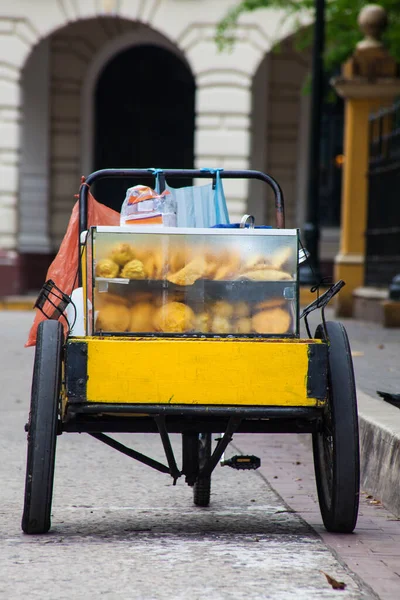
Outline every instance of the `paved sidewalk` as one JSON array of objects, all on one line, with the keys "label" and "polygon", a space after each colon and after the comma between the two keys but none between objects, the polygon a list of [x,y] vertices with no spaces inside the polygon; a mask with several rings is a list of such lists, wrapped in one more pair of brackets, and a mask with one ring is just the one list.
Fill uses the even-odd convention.
[{"label": "paved sidewalk", "polygon": [[[285,502],[316,530],[344,563],[371,587],[381,600],[398,600],[400,596],[400,520],[383,507],[378,496],[370,495],[363,490],[360,507],[360,514],[356,532],[350,535],[336,535],[327,533],[323,527],[317,500],[309,435],[271,435],[234,436],[234,445],[246,453],[253,453],[262,457],[262,467],[257,473],[269,481]],[[348,332],[353,353],[358,390],[369,395],[369,401],[377,407],[377,412],[393,422],[400,411],[390,406],[376,395],[376,390],[399,392],[400,382],[400,329],[385,329],[375,324],[343,319],[344,324]],[[314,329],[319,320],[319,315],[313,314],[312,319]],[[22,359],[29,351],[22,348],[18,353]],[[327,310],[327,319],[333,319],[333,311]],[[7,318],[15,318],[16,313],[10,313]],[[395,440],[399,449],[400,440]]]},{"label": "paved sidewalk", "polygon": [[[234,443],[242,452],[255,454],[262,457],[262,465],[258,474],[268,480],[284,501],[317,531],[343,562],[370,586],[381,600],[400,600],[400,519],[382,505],[380,493],[372,494],[363,486],[359,519],[355,533],[350,535],[336,535],[327,533],[323,527],[317,500],[309,435],[270,435],[235,436]],[[378,325],[347,319],[342,320],[348,332],[353,353],[359,401],[360,424],[369,422],[372,441],[378,441],[380,450],[387,448],[400,454],[400,410],[386,403],[376,395],[376,389],[400,393],[400,329],[384,329]],[[378,456],[375,475],[385,474],[382,457]],[[312,314],[312,332],[319,321],[319,315]],[[361,452],[371,465],[374,453]],[[394,475],[398,484],[400,468],[394,463]],[[332,310],[327,310],[327,319],[334,319]],[[394,455],[386,452],[383,458],[390,459]],[[21,348],[21,357],[29,351]],[[379,436],[383,432],[388,436],[386,440]]]},{"label": "paved sidewalk", "polygon": [[[366,490],[381,500],[396,516],[400,517],[400,409],[389,404],[377,394],[377,390],[394,393],[400,393],[400,328],[386,329],[378,324],[350,319],[340,319],[346,328],[350,340],[357,386],[361,452],[361,482]],[[319,323],[320,315],[316,312],[311,315],[312,319],[311,331]],[[326,310],[326,319],[335,320],[333,310]]]},{"label": "paved sidewalk", "polygon": [[[349,337],[353,358],[358,396],[362,462],[362,488],[359,517],[355,533],[348,535],[329,534],[323,526],[317,497],[310,435],[269,435],[235,436],[234,443],[239,451],[264,457],[259,472],[281,496],[284,501],[315,529],[344,563],[369,585],[381,600],[400,600],[400,511],[395,514],[380,502],[389,495],[388,486],[400,507],[400,410],[387,403],[376,394],[377,390],[400,394],[400,329],[386,329],[378,324],[350,319],[336,319],[332,309],[326,309],[326,320],[340,320],[346,328]],[[310,326],[312,333],[320,321],[320,315],[317,311],[309,317]]]},{"label": "paved sidewalk", "polygon": [[237,452],[254,454],[261,457],[262,462],[261,467],[257,472],[270,484],[288,506],[298,514],[321,535],[322,539],[334,552],[340,561],[344,563],[366,583],[370,586],[380,600],[400,600],[400,520],[383,507],[377,499],[363,491],[361,495],[359,517],[356,529],[353,534],[333,534],[326,531],[322,522],[317,497],[310,435],[263,434],[241,435],[237,434],[226,456]]},{"label": "paved sidewalk", "polygon": [[[353,319],[341,318],[336,318],[332,309],[326,309],[326,320],[337,320],[343,323],[347,331],[351,347],[356,378],[357,388],[380,401],[376,392],[377,390],[395,393],[400,393],[400,328],[388,329],[376,323],[366,322]],[[320,319],[320,311],[315,311],[309,318],[312,334]]]}]

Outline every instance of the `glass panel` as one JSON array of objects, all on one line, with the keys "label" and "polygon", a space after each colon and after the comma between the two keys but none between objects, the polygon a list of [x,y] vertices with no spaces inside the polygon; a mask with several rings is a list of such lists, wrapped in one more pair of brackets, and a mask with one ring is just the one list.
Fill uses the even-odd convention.
[{"label": "glass panel", "polygon": [[93,320],[93,296],[95,283],[94,274],[94,262],[93,258],[94,254],[93,249],[93,241],[94,229],[87,232],[85,251],[85,256],[82,257],[83,260],[86,259],[86,287],[87,285],[85,314],[86,326],[86,332],[90,335],[92,334],[94,325]]},{"label": "glass panel", "polygon": [[115,231],[93,231],[93,246],[94,292],[93,297],[94,333],[120,333],[160,335],[232,335],[249,336],[272,335],[297,335],[298,314],[297,307],[297,266],[298,238],[296,230],[280,230],[278,235],[269,230],[262,234],[256,230],[220,230],[216,234],[202,229],[158,232],[142,231],[129,232],[115,228]]}]

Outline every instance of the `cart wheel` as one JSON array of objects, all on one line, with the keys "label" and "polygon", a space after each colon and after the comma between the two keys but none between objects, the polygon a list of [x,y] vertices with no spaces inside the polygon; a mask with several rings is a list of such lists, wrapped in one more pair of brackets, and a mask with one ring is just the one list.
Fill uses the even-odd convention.
[{"label": "cart wheel", "polygon": [[[356,390],[350,347],[346,331],[341,323],[327,322],[326,327],[329,343],[328,403],[324,412],[321,431],[313,433],[313,449],[316,480],[320,509],[325,528],[330,532],[350,533],[354,530],[357,520],[359,501],[359,441]],[[325,336],[324,326],[318,325],[315,337],[322,340]]]},{"label": "cart wheel", "polygon": [[[211,482],[211,476],[202,478],[198,478],[194,484],[193,491],[194,504],[202,507],[206,507],[210,504]],[[211,450],[212,444],[211,433],[201,433],[199,436],[198,455],[199,459],[199,468],[203,467],[206,461],[211,455]]]},{"label": "cart wheel", "polygon": [[24,507],[22,522],[22,530],[28,534],[35,534],[46,533],[50,528],[50,521],[53,486],[60,392],[63,337],[63,326],[57,321],[49,320],[41,323],[38,328],[31,397],[31,402],[28,429],[28,441]]}]

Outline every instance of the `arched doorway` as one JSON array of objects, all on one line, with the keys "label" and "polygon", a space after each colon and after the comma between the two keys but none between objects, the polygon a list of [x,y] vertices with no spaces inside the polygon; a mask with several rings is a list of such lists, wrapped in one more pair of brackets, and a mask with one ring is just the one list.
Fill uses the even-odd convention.
[{"label": "arched doorway", "polygon": [[[95,90],[94,149],[94,168],[143,168],[152,167],[175,168],[193,168],[194,154],[195,82],[189,67],[174,53],[155,45],[141,45],[128,48],[109,61],[99,76]],[[94,191],[95,198],[107,205],[119,211],[128,186],[141,182],[129,180],[103,180],[98,183]]]}]

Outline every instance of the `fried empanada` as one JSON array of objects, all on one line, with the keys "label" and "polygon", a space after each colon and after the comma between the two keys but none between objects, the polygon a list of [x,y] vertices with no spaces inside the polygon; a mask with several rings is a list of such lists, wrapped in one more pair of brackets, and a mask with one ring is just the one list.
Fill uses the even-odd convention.
[{"label": "fried empanada", "polygon": [[250,312],[250,307],[248,303],[243,301],[241,301],[234,304],[234,316],[240,318],[244,318],[249,316],[251,311]]},{"label": "fried empanada", "polygon": [[164,278],[165,272],[165,259],[162,250],[158,250],[153,252],[153,265],[154,263],[153,279],[159,280]]},{"label": "fried empanada", "polygon": [[276,297],[278,298],[272,298],[268,299],[256,304],[254,307],[254,312],[258,312],[257,311],[270,309],[284,306],[286,302],[285,298],[281,297]]},{"label": "fried empanada", "polygon": [[152,292],[148,291],[149,292],[141,291],[133,291],[128,294],[128,297],[131,303],[147,302],[152,301],[153,297],[154,297]]},{"label": "fried empanada", "polygon": [[268,257],[262,254],[255,254],[250,257],[244,264],[243,271],[254,270],[264,268],[272,268],[271,262]]},{"label": "fried empanada", "polygon": [[122,278],[126,278],[132,280],[140,280],[145,279],[146,276],[143,263],[137,259],[134,259],[125,264],[122,270],[121,275]]},{"label": "fried empanada", "polygon": [[107,292],[100,292],[100,293],[95,290],[95,294],[94,303],[97,310],[103,307],[107,304],[112,304],[124,306],[128,307],[130,304],[129,299],[124,296],[119,295]]},{"label": "fried empanada", "polygon": [[240,254],[234,252],[228,251],[223,254],[218,262],[218,267],[215,272],[213,279],[216,280],[230,280],[236,276],[240,271],[241,262],[241,258]]},{"label": "fried empanada", "polygon": [[272,254],[271,259],[271,263],[276,270],[281,270],[284,265],[289,259],[292,253],[292,248],[288,246],[281,248]]},{"label": "fried empanada", "polygon": [[195,314],[195,330],[200,332],[203,333],[209,333],[210,331],[211,318],[208,312],[202,312],[200,313]]},{"label": "fried empanada", "polygon": [[130,323],[130,312],[127,307],[119,304],[110,303],[105,305],[100,310],[97,316],[96,323],[96,330],[108,332],[124,332],[128,330]]},{"label": "fried empanada", "polygon": [[141,245],[141,244],[136,246],[136,245],[132,246],[132,250],[134,254],[134,257],[144,262],[152,252],[152,248],[147,245]]},{"label": "fried empanada", "polygon": [[234,276],[234,272],[230,266],[231,265],[222,265],[224,266],[219,266],[215,271],[213,275],[213,280],[217,280],[224,281],[229,280]]},{"label": "fried empanada", "polygon": [[204,278],[206,279],[213,280],[215,276],[216,272],[218,268],[218,263],[216,262],[209,261],[207,260],[205,273],[204,274]]},{"label": "fried empanada", "polygon": [[228,302],[224,300],[218,300],[212,305],[211,310],[212,314],[216,317],[220,317],[229,319],[233,316],[234,310],[234,306]]},{"label": "fried empanada", "polygon": [[120,266],[123,266],[134,258],[133,249],[129,243],[117,243],[112,249],[108,257]]},{"label": "fried empanada", "polygon": [[133,305],[130,310],[130,322],[129,331],[134,332],[153,332],[154,330],[153,321],[152,323],[154,309],[153,305],[149,302],[138,302]]},{"label": "fried empanada", "polygon": [[219,334],[225,334],[232,333],[232,326],[230,322],[227,318],[219,316],[215,316],[212,321],[211,327],[211,331],[214,333]]},{"label": "fried empanada", "polygon": [[175,248],[170,250],[169,258],[167,262],[168,273],[173,274],[179,271],[184,268],[186,262],[190,262],[192,257],[187,254],[185,248]]},{"label": "fried empanada", "polygon": [[252,327],[254,331],[260,334],[283,334],[287,332],[291,323],[291,317],[289,313],[281,308],[274,308],[272,309],[264,310],[257,313],[252,317]]},{"label": "fried empanada", "polygon": [[188,306],[182,303],[176,302],[171,302],[162,306],[155,312],[153,320],[153,325],[156,331],[168,333],[180,333],[192,331],[195,327],[195,316],[193,310]]},{"label": "fried empanada", "polygon": [[167,275],[167,280],[174,284],[183,286],[188,285],[192,285],[199,279],[203,277],[206,270],[206,262],[204,257],[200,256],[195,258],[184,267],[176,273]]},{"label": "fried empanada", "polygon": [[143,267],[145,274],[146,278],[150,280],[155,279],[155,265],[153,253],[148,253],[146,257],[143,260]]},{"label": "fried empanada", "polygon": [[171,291],[167,288],[168,289],[164,289],[153,296],[153,302],[156,308],[159,308],[164,305],[171,302],[180,302],[185,303],[185,295],[184,291]]},{"label": "fried empanada", "polygon": [[288,273],[282,271],[271,269],[260,269],[256,270],[250,271],[240,274],[236,279],[238,280],[241,279],[245,279],[253,281],[275,281],[292,280],[292,276]]},{"label": "fried empanada", "polygon": [[223,262],[218,254],[215,250],[211,250],[209,246],[204,247],[202,253],[205,258],[206,262],[206,268],[204,277],[209,280],[213,280],[216,272]]},{"label": "fried empanada", "polygon": [[118,276],[119,270],[119,265],[111,259],[102,259],[96,262],[95,273],[96,277],[109,278],[114,278]]},{"label": "fried empanada", "polygon": [[237,320],[235,324],[234,331],[235,333],[246,334],[251,333],[252,331],[252,322],[251,318],[243,317]]}]

